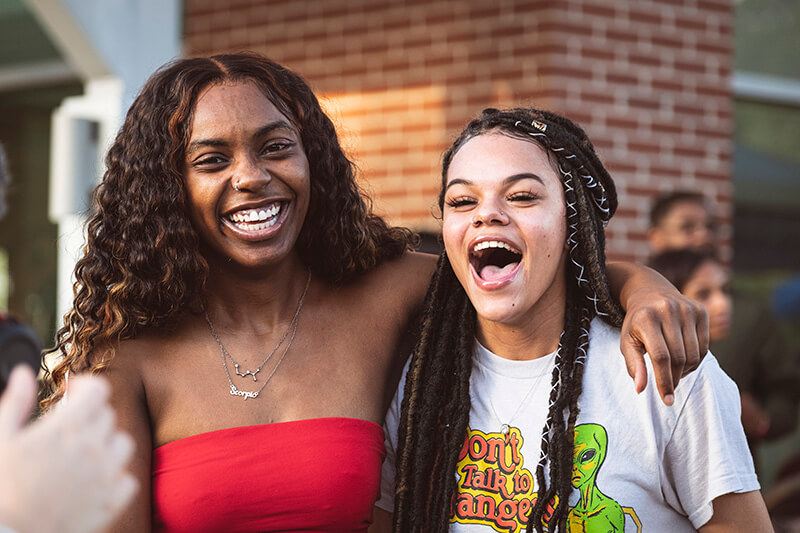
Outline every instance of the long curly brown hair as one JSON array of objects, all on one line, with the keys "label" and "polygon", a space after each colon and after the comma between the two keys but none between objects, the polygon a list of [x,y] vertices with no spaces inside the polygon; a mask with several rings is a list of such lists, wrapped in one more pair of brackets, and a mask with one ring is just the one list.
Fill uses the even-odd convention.
[{"label": "long curly brown hair", "polygon": [[194,107],[200,92],[214,84],[251,80],[299,131],[310,166],[311,192],[309,209],[295,249],[317,278],[341,284],[408,250],[415,239],[410,230],[390,226],[372,212],[371,204],[356,184],[354,164],[343,153],[334,127],[307,83],[292,71],[253,52],[176,60],[162,67],[149,79],[127,113],[126,119],[107,155],[105,176],[93,195],[93,211],[87,223],[87,243],[75,270],[74,301],[51,351],[61,358],[51,370],[45,369],[43,409],[62,398],[68,372],[99,371],[108,365],[120,340],[132,338],[145,328],[168,326],[183,313],[202,310],[208,266],[199,249],[199,241],[188,217],[183,170]]}]

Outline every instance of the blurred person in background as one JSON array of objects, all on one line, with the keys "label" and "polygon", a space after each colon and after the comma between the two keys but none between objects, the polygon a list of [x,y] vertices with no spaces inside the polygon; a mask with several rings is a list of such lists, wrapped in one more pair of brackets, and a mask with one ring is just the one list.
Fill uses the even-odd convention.
[{"label": "blurred person in background", "polygon": [[716,227],[713,212],[703,195],[689,191],[676,191],[657,198],[652,205],[650,213],[650,226],[647,233],[652,252],[656,254],[667,250],[688,248],[697,249],[714,245],[716,241]]},{"label": "blurred person in background", "polygon": [[[129,437],[115,429],[115,416],[108,402],[109,388],[105,378],[82,376],[70,383],[70,401],[39,420],[27,425],[37,396],[37,386],[34,371],[40,358],[38,344],[30,330],[8,317],[0,317],[0,453],[0,533],[51,533],[60,532],[89,533],[102,531],[111,523],[132,498],[136,490],[136,481],[125,469],[133,453],[133,442]],[[0,144],[0,217],[5,211],[5,192],[9,179],[3,148]]]},{"label": "blurred person in background", "polygon": [[[797,426],[800,385],[800,367],[795,357],[788,353],[778,325],[766,304],[748,296],[728,291],[729,306],[733,308],[727,335],[712,337],[711,350],[724,370],[739,386],[743,399],[743,416],[754,415],[743,422],[752,446],[761,440],[776,438],[790,433]],[[710,203],[702,194],[689,191],[676,191],[657,198],[651,209],[648,237],[654,256],[673,250],[688,249],[707,254],[716,247],[717,241],[715,218]],[[713,271],[729,285],[729,274],[718,261],[714,263],[708,264],[702,273]],[[685,281],[670,278],[671,274],[662,271],[681,291]]]},{"label": "blurred person in background", "polygon": [[[653,257],[649,265],[666,277],[685,295],[696,300],[704,305],[709,314],[709,329],[712,353],[727,353],[718,349],[721,342],[726,339],[730,331],[732,314],[732,300],[730,292],[728,271],[710,249],[702,250],[683,249],[666,251]],[[772,417],[764,406],[786,404],[778,411],[796,411],[796,402],[791,401],[796,391],[791,390],[791,382],[785,370],[772,365],[762,368],[765,361],[758,359],[733,358],[727,365],[732,366],[741,380],[744,376],[753,377],[740,384],[742,403],[742,423],[752,449],[769,434],[772,424]],[[758,388],[758,396],[753,392]]]},{"label": "blurred person in background", "polygon": [[[722,347],[731,332],[732,302],[729,285],[729,271],[711,250],[707,248],[702,250],[672,250],[661,253],[652,258],[650,265],[668,279],[685,295],[703,304],[709,314],[710,350],[719,359],[726,355],[726,364],[736,372],[741,393],[741,419],[757,468],[759,443],[768,438],[788,432],[794,427],[792,422],[797,420],[800,389],[800,375],[797,364],[797,358],[785,355],[776,361],[738,357],[731,347]],[[765,492],[765,498],[777,531],[797,531],[786,524],[796,523],[800,508],[800,454],[794,453],[782,461],[773,485]],[[751,355],[760,353],[745,344],[742,354]]]}]

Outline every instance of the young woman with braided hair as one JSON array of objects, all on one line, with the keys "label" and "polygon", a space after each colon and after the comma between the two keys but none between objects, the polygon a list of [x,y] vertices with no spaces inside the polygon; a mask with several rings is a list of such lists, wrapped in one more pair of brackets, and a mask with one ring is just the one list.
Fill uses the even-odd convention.
[{"label": "young woman with braided hair", "polygon": [[421,336],[387,418],[387,460],[384,464],[383,495],[376,512],[384,523],[388,517],[379,510],[393,511],[395,532],[496,531],[604,532],[613,531],[767,531],[771,529],[738,416],[737,389],[710,355],[676,390],[674,406],[664,405],[652,389],[639,396],[618,379],[624,367],[618,350],[623,313],[611,296],[605,269],[604,228],[617,207],[614,184],[582,129],[559,115],[534,109],[488,110],[468,125],[444,156],[440,198],[445,248],[428,292]]},{"label": "young woman with braided hair", "polygon": [[[94,195],[94,207],[87,226],[88,242],[76,268],[75,299],[57,338],[58,363],[45,378],[50,392],[44,407],[56,403],[65,393],[68,375],[100,372],[110,380],[121,426],[133,436],[138,448],[131,467],[142,488],[114,531],[365,531],[378,493],[383,444],[382,422],[413,339],[407,343],[434,266],[431,257],[409,252],[413,234],[376,217],[356,183],[354,166],[341,149],[334,126],[303,79],[292,71],[253,53],[179,59],[154,73],[135,100],[108,155],[106,172]],[[619,297],[630,312],[627,358],[636,369],[642,345],[664,353],[658,387],[667,400],[684,369],[696,366],[707,342],[705,314],[653,272],[619,265]],[[646,374],[640,369],[632,372],[640,389]]]}]

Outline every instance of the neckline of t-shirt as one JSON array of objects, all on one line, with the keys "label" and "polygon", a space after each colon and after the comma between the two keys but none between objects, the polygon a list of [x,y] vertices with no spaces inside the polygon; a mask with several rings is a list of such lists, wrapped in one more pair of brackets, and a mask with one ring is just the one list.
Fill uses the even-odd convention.
[{"label": "neckline of t-shirt", "polygon": [[484,346],[476,339],[475,341],[476,347],[474,361],[479,365],[488,371],[505,376],[515,378],[528,378],[537,377],[545,373],[551,373],[554,363],[555,357],[557,350],[547,355],[535,359],[525,360],[513,360],[502,357],[494,353]]}]

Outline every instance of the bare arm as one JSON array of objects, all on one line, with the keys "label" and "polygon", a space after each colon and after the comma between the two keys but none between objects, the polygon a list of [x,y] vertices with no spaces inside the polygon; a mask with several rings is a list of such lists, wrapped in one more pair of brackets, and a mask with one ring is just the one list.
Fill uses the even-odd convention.
[{"label": "bare arm", "polygon": [[702,533],[732,533],[745,531],[749,533],[772,533],[773,530],[764,501],[759,491],[750,491],[752,492],[726,494],[713,500],[713,517],[698,530]]},{"label": "bare arm", "polygon": [[373,514],[373,524],[368,528],[368,533],[391,533],[392,529],[392,521],[393,519],[392,514],[378,507],[374,507]]},{"label": "bare arm", "polygon": [[146,533],[151,531],[152,524],[151,513],[151,468],[152,442],[149,417],[142,380],[137,367],[131,363],[131,358],[119,352],[104,375],[111,383],[112,389],[111,401],[117,413],[120,427],[126,431],[133,437],[136,447],[136,451],[131,462],[130,471],[138,481],[140,490],[129,506],[110,530],[116,532],[137,532]]},{"label": "bare arm", "polygon": [[622,326],[621,350],[625,358],[629,374],[633,377],[637,392],[641,392],[648,382],[643,355],[647,351],[653,364],[658,390],[665,404],[670,405],[674,402],[674,389],[682,377],[696,368],[708,350],[709,340],[708,316],[702,305],[684,296],[662,276],[648,267],[622,262],[613,262],[606,265],[612,292],[627,313]]}]

